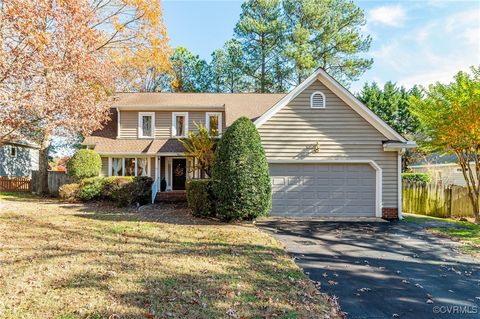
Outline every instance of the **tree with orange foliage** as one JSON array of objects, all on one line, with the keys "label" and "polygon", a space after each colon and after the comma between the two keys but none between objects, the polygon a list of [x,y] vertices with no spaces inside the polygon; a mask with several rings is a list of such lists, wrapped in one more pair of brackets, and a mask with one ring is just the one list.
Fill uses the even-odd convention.
[{"label": "tree with orange foliage", "polygon": [[[17,132],[25,134],[40,145],[39,174],[37,189],[39,193],[48,193],[47,173],[48,169],[48,155],[52,135],[58,135],[68,138],[78,133],[89,134],[100,127],[108,118],[110,104],[109,96],[113,88],[114,66],[106,53],[96,49],[103,37],[102,33],[92,28],[89,23],[92,19],[92,11],[87,0],[2,0],[2,21],[8,21],[8,25],[2,25],[2,40],[4,45],[2,53],[2,74],[5,79],[0,83],[1,99],[0,122],[7,118],[8,131],[18,128]],[[24,133],[18,123],[11,119],[10,112],[20,118],[20,123],[24,122],[31,123]],[[15,60],[18,56],[22,64],[10,74],[7,63]],[[31,57],[25,58],[28,53]]]},{"label": "tree with orange foliage", "polygon": [[100,128],[108,118],[109,103],[108,98],[114,90],[115,83],[125,88],[139,90],[149,72],[167,72],[169,68],[169,48],[159,0],[1,0],[0,8],[0,144],[9,140],[25,136],[40,144],[39,183],[37,189],[42,193],[48,192],[47,179],[48,162],[47,158],[52,136],[57,135],[66,138],[79,134],[86,135]]},{"label": "tree with orange foliage", "polygon": [[419,119],[425,138],[422,144],[430,150],[445,153],[455,154],[465,179],[476,222],[480,224],[480,67],[471,67],[472,73],[460,72],[455,76],[455,82],[446,85],[438,83],[430,86],[426,93],[425,99],[411,97],[411,110]]},{"label": "tree with orange foliage", "polygon": [[119,69],[119,74],[116,80],[117,90],[144,91],[149,91],[149,81],[158,77],[163,74],[170,72],[171,68],[170,56],[171,52],[166,28],[163,19],[161,4],[159,0],[94,0],[91,5],[95,15],[90,27],[102,31],[103,38],[96,48],[107,51]]}]

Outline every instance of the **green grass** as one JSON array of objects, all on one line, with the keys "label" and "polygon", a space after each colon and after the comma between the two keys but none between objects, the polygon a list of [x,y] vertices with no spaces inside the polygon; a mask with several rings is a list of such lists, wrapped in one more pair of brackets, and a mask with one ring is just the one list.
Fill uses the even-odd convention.
[{"label": "green grass", "polygon": [[438,234],[446,236],[454,240],[459,241],[466,245],[463,248],[464,252],[475,255],[480,255],[480,225],[468,222],[455,220],[446,218],[441,218],[419,215],[404,214],[404,222],[411,222],[424,223],[430,221],[437,221],[444,222],[456,225],[457,227],[427,227],[428,231]]},{"label": "green grass", "polygon": [[29,192],[0,192],[0,201],[4,200],[11,201],[35,200],[39,197]]}]

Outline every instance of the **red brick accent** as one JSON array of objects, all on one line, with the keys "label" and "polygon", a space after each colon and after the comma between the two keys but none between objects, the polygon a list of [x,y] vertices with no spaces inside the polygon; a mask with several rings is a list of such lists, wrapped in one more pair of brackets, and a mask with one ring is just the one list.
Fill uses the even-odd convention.
[{"label": "red brick accent", "polygon": [[398,218],[398,209],[396,208],[391,208],[385,207],[383,208],[382,209],[382,218],[388,220],[397,220]]}]

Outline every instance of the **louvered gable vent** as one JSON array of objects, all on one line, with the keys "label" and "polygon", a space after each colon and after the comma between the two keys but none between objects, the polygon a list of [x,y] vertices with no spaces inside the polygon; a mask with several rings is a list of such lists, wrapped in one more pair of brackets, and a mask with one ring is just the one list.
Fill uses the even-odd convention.
[{"label": "louvered gable vent", "polygon": [[311,98],[311,108],[325,108],[326,104],[326,102],[325,95],[321,92],[317,91],[317,92],[312,93]]}]

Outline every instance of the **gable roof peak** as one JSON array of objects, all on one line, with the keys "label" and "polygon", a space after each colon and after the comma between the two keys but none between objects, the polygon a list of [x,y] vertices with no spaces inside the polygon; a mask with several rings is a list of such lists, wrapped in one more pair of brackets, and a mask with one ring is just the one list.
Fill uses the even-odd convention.
[{"label": "gable roof peak", "polygon": [[322,68],[318,68],[306,79],[285,96],[255,121],[255,125],[259,128],[273,116],[282,109],[309,86],[317,80],[321,82],[355,111],[387,138],[393,140],[404,142],[408,141],[381,119],[371,110],[360,101],[350,92],[331,76]]}]

